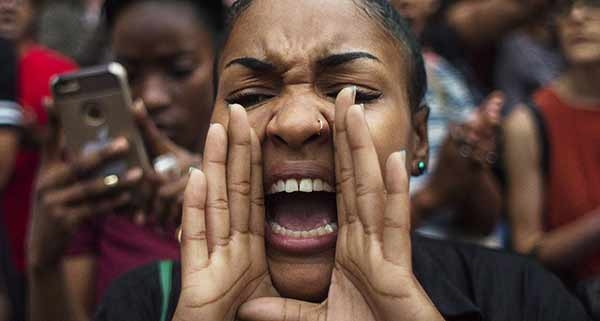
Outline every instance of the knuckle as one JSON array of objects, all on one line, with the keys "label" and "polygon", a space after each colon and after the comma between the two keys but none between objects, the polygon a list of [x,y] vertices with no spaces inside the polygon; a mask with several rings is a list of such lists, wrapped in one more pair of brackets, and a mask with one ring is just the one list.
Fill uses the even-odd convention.
[{"label": "knuckle", "polygon": [[203,231],[197,231],[192,233],[186,234],[184,234],[182,238],[182,242],[187,240],[188,241],[202,241],[202,242],[207,240],[207,234],[205,230],[201,230]]},{"label": "knuckle", "polygon": [[207,206],[206,204],[207,209],[219,210],[223,211],[228,210],[228,203],[227,199],[223,198],[217,198],[207,202]]},{"label": "knuckle", "polygon": [[408,222],[403,222],[402,220],[395,218],[387,216],[384,216],[384,226],[388,228],[398,229],[403,230],[410,230],[410,226],[409,226]]},{"label": "knuckle", "polygon": [[238,181],[230,182],[229,187],[230,192],[236,193],[244,195],[249,195],[251,190],[251,185],[249,181],[247,180],[242,180]]},{"label": "knuckle", "polygon": [[372,186],[372,185],[365,182],[361,182],[360,180],[356,182],[356,193],[357,197],[374,196],[384,195],[385,191],[382,187],[376,186]]},{"label": "knuckle", "polygon": [[256,196],[251,199],[251,204],[258,207],[264,207],[265,205],[265,200],[264,196]]}]

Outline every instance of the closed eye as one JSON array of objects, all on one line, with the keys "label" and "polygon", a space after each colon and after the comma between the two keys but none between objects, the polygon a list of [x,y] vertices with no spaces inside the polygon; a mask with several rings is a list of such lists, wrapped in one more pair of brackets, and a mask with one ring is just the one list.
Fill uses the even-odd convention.
[{"label": "closed eye", "polygon": [[[355,100],[355,104],[367,104],[372,102],[380,98],[382,94],[380,92],[372,90],[368,90],[363,88],[357,87]],[[342,89],[331,92],[330,92],[326,95],[331,98],[336,99],[341,90]]]},{"label": "closed eye", "polygon": [[241,93],[236,93],[227,98],[226,101],[229,104],[238,104],[246,108],[250,108],[255,107],[270,99],[274,97],[274,95],[265,94],[261,93],[251,93],[239,92]]}]

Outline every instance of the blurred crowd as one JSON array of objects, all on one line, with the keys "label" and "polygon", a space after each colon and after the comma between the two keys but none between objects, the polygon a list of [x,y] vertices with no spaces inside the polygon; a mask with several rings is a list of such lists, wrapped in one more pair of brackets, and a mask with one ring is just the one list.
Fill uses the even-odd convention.
[{"label": "blurred crowd", "polygon": [[[153,0],[0,0],[0,321],[45,320],[41,312],[61,305],[72,316],[64,320],[90,320],[111,282],[129,270],[157,260],[178,259],[181,204],[189,166],[199,166],[212,113],[215,88],[214,62],[225,30],[226,11],[233,1]],[[429,159],[420,163],[410,182],[412,225],[416,233],[450,242],[468,242],[534,258],[560,278],[593,316],[600,317],[600,0],[389,0],[393,7],[404,17],[422,46],[428,86],[423,104],[428,106]],[[53,100],[49,84],[53,76],[114,61],[126,69],[133,104],[132,111],[153,166],[131,169],[113,182],[90,175],[112,160],[123,157],[131,146],[127,140],[115,139],[98,150],[78,156],[65,150],[58,108]],[[158,168],[159,158],[177,163],[175,173],[166,173]],[[147,189],[151,200],[142,206],[130,190]]]}]

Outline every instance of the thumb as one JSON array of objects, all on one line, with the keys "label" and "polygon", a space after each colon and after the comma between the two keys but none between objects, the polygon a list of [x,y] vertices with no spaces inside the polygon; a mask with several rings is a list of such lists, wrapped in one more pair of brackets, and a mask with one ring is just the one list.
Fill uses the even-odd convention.
[{"label": "thumb", "polygon": [[327,310],[325,304],[318,304],[290,299],[282,298],[260,298],[246,302],[240,306],[237,317],[243,321],[325,321],[327,318]]},{"label": "thumb", "polygon": [[488,125],[495,125],[499,124],[501,116],[501,112],[504,106],[505,101],[505,97],[503,93],[499,91],[494,91],[488,96],[483,104],[481,110],[482,108],[484,118],[484,122]]},{"label": "thumb", "polygon": [[154,155],[161,155],[174,151],[174,145],[156,126],[150,117],[142,100],[138,99],[132,104],[132,109],[135,120],[141,130],[142,137],[150,149],[150,153]]}]

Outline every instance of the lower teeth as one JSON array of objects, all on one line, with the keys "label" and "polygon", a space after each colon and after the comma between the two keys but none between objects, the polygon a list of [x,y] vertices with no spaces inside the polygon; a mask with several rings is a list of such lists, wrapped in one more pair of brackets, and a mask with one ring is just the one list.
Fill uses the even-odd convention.
[{"label": "lower teeth", "polygon": [[294,238],[308,238],[321,236],[329,234],[336,232],[338,227],[336,223],[329,223],[324,225],[317,228],[312,229],[308,231],[298,231],[290,230],[272,221],[270,224],[272,232],[275,234],[286,236]]}]

